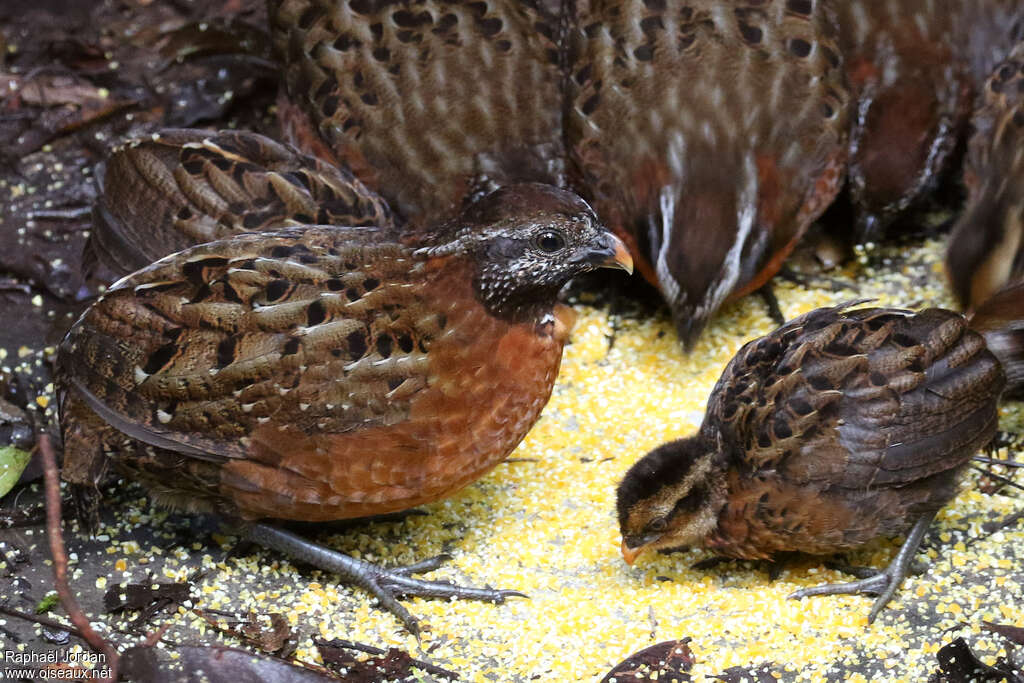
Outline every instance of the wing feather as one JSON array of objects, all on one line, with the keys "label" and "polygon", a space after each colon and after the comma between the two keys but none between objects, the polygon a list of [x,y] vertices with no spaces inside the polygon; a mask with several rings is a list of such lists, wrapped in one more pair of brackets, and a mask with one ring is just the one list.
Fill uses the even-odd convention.
[{"label": "wing feather", "polygon": [[[376,424],[392,424],[404,418],[415,395],[427,385],[426,351],[445,323],[419,300],[422,288],[404,286],[419,275],[410,249],[357,229],[308,226],[257,236],[243,235],[187,249],[121,280],[77,321],[62,345],[59,364],[65,379],[97,414],[126,435],[148,444],[201,458],[247,458],[252,431],[272,419],[294,425],[299,431],[339,433]],[[399,303],[403,314],[392,315]]]},{"label": "wing feather", "polygon": [[708,426],[719,430],[730,457],[742,471],[778,470],[795,482],[842,488],[899,487],[958,467],[993,435],[997,421],[996,400],[1006,379],[1000,365],[960,314],[934,308],[917,313],[893,309],[845,309],[847,304],[810,313],[745,346],[724,371],[708,413]]}]

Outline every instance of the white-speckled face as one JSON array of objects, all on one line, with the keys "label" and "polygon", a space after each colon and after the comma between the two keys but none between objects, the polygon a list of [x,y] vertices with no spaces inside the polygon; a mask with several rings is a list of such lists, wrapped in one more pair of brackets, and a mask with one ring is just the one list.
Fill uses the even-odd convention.
[{"label": "white-speckled face", "polygon": [[518,320],[541,314],[554,303],[558,290],[574,276],[599,267],[617,267],[631,272],[632,262],[622,242],[602,226],[587,203],[571,192],[540,184],[521,184],[504,187],[482,198],[468,208],[457,222],[452,244],[474,255],[477,265],[475,284],[480,299],[495,315]]},{"label": "white-speckled face", "polygon": [[477,282],[478,290],[484,300],[499,309],[507,302],[525,298],[540,292],[555,292],[573,277],[612,261],[619,245],[618,240],[600,226],[594,218],[584,214],[571,217],[554,217],[550,220],[533,222],[504,231],[480,243],[484,258]]}]

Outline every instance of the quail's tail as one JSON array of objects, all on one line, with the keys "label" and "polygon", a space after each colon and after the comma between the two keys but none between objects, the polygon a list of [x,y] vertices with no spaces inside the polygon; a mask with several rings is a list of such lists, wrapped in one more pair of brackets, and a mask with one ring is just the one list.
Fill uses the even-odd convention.
[{"label": "quail's tail", "polygon": [[1003,396],[1021,398],[1024,394],[1024,281],[1018,281],[1005,285],[978,307],[970,317],[970,327],[984,336],[989,348],[1003,365],[1007,379],[1007,385]]}]

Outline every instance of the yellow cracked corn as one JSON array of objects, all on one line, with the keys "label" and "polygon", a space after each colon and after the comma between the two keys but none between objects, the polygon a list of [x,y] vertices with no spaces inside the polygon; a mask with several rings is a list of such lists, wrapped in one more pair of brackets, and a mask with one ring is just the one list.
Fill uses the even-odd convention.
[{"label": "yellow cracked corn", "polygon": [[[454,558],[430,577],[521,590],[531,597],[498,605],[413,599],[403,603],[428,626],[420,643],[361,591],[336,584],[329,574],[294,566],[265,552],[215,563],[193,543],[188,551],[207,573],[193,597],[199,608],[282,613],[299,632],[300,657],[318,660],[311,638],[343,638],[381,647],[400,647],[474,681],[599,681],[608,670],[631,653],[660,641],[691,637],[696,681],[730,668],[774,661],[776,671],[804,681],[841,677],[858,680],[925,680],[935,667],[935,652],[951,638],[942,628],[985,620],[1024,626],[1021,610],[1011,607],[1023,592],[1019,574],[1024,537],[1021,523],[985,537],[982,524],[1021,509],[1021,498],[978,491],[976,475],[968,476],[967,491],[944,511],[928,539],[927,573],[908,579],[894,604],[873,626],[866,623],[871,598],[850,596],[787,600],[792,590],[849,577],[825,567],[823,558],[801,558],[772,581],[763,565],[731,562],[705,571],[690,568],[708,553],[693,551],[648,557],[630,569],[619,558],[613,490],[624,472],[641,454],[665,441],[692,433],[700,425],[707,396],[725,364],[744,342],[772,329],[760,300],[749,297],[721,312],[689,356],[683,355],[668,318],[613,317],[605,310],[584,305],[550,402],[538,424],[510,458],[485,479],[403,521],[366,524],[319,538],[339,550],[389,564],[405,564],[448,551]],[[896,251],[904,261],[886,265],[887,252],[862,250],[856,263],[828,275],[849,282],[857,291],[810,290],[783,283],[776,290],[788,318],[818,307],[856,298],[876,298],[881,305],[952,305],[941,280],[941,244],[931,241]],[[206,639],[221,639],[201,619],[179,614],[166,638],[185,641],[204,631]],[[890,560],[899,543],[883,538],[849,557],[851,563],[882,565]],[[983,657],[999,653],[999,639],[965,633]],[[987,585],[979,594],[964,577],[971,567],[982,567]],[[1006,422],[1020,422],[1017,408],[1003,409]],[[214,541],[230,548],[235,539],[215,534]],[[936,596],[924,616],[916,615],[920,605]]]}]

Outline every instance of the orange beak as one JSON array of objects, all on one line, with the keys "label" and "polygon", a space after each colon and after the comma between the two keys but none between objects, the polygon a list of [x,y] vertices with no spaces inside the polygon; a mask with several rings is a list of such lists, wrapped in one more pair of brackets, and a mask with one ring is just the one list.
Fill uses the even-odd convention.
[{"label": "orange beak", "polygon": [[621,239],[610,232],[603,232],[596,241],[593,248],[575,257],[579,262],[584,262],[595,268],[615,268],[624,270],[631,275],[633,271],[633,260],[628,249]]},{"label": "orange beak", "polygon": [[641,546],[637,548],[630,548],[627,544],[625,540],[623,540],[621,546],[621,551],[623,559],[628,565],[632,566],[639,555],[644,551],[645,547]]},{"label": "orange beak", "polygon": [[618,267],[626,271],[630,276],[633,272],[633,260],[626,245],[619,239],[613,236],[615,240],[615,246],[612,261],[612,267]]}]

